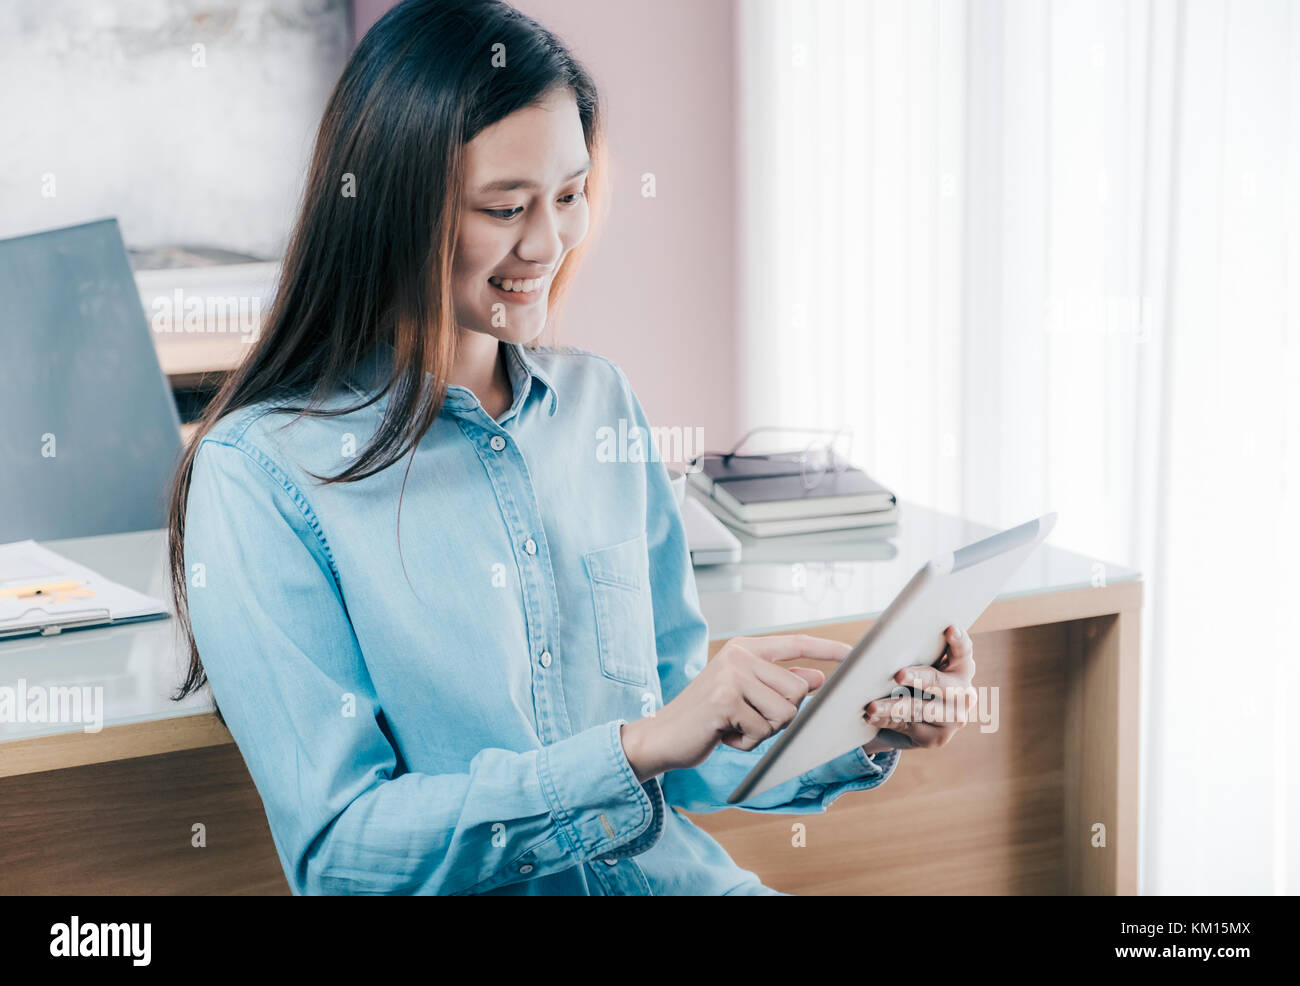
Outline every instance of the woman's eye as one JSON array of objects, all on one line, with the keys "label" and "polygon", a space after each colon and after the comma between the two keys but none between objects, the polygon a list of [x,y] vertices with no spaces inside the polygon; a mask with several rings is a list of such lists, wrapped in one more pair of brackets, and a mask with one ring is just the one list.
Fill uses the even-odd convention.
[{"label": "woman's eye", "polygon": [[[487,209],[483,211],[494,218],[505,221],[511,220],[522,211],[522,207],[516,207],[512,209]],[[568,205],[574,204],[577,199],[585,195],[585,192],[579,191],[561,197],[560,201]]]}]

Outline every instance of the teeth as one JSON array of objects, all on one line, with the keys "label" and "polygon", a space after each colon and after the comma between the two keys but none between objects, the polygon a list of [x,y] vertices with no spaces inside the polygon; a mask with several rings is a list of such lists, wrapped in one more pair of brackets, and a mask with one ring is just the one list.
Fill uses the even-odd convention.
[{"label": "teeth", "polygon": [[541,278],[522,280],[524,279],[502,279],[498,277],[490,277],[489,282],[508,291],[519,292],[530,292],[538,289],[545,280]]}]

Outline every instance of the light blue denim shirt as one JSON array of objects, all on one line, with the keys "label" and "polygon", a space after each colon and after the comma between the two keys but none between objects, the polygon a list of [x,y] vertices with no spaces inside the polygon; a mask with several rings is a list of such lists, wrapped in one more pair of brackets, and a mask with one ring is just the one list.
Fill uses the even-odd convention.
[{"label": "light blue denim shirt", "polygon": [[[720,744],[706,762],[638,783],[620,741],[620,724],[650,714],[672,699],[705,667],[708,640],[678,506],[641,408],[620,366],[576,347],[529,348],[503,343],[513,390],[512,406],[494,421],[467,388],[453,386],[435,423],[411,457],[359,483],[321,485],[308,474],[336,475],[376,431],[386,400],[340,417],[296,419],[269,402],[226,415],[202,441],[193,470],[184,547],[194,634],[216,699],[258,789],[288,884],[294,893],[703,895],[775,893],[679,811],[715,812],[776,737],[745,753]],[[859,748],[736,807],[755,812],[819,813],[846,792],[878,787],[897,767],[897,751],[868,758]],[[327,406],[347,406],[381,388],[391,348],[372,356]],[[618,429],[621,420],[644,454],[598,455],[600,428]]]}]

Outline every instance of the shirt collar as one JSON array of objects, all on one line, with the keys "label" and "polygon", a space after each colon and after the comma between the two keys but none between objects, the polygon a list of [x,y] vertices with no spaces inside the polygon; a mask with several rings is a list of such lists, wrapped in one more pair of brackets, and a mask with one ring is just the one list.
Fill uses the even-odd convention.
[{"label": "shirt collar", "polygon": [[557,397],[553,382],[539,364],[534,353],[527,347],[518,343],[502,343],[506,351],[507,368],[511,376],[513,392],[516,396],[516,404],[520,404],[519,395],[523,394],[525,398],[533,380],[539,381],[543,386],[549,399],[548,406],[548,416],[554,416],[557,405]]},{"label": "shirt collar", "polygon": [[[552,381],[529,348],[519,343],[503,341],[499,344],[505,348],[507,370],[510,377],[514,399],[509,413],[516,414],[530,394],[534,379],[541,384],[545,392],[542,396],[548,398],[548,416],[554,416],[557,406],[557,395]],[[383,387],[390,377],[396,352],[389,342],[380,342],[349,376],[354,388],[367,397]],[[452,385],[447,388],[443,406],[451,410],[466,411],[480,406],[478,398],[467,387]]]}]

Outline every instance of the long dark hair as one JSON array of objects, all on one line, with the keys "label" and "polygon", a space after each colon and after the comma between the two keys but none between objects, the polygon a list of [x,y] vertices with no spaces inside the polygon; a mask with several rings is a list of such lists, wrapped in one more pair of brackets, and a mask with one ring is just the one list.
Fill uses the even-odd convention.
[{"label": "long dark hair", "polygon": [[[319,478],[326,483],[358,482],[387,468],[413,450],[438,416],[457,350],[451,283],[464,177],[464,146],[483,129],[563,88],[574,94],[591,162],[587,193],[593,220],[600,218],[604,151],[597,91],[587,72],[555,36],[502,0],[406,0],[385,14],[358,43],[331,95],[318,131],[299,216],[286,250],[273,305],[248,355],[227,379],[203,415],[183,457],[171,491],[169,564],[172,598],[190,656],[188,675],[173,698],[182,699],[207,683],[188,613],[184,544],[186,508],[195,454],[201,440],[225,414],[271,399],[297,415],[328,416],[350,413],[391,394],[376,434],[340,474]],[[392,378],[375,394],[347,408],[325,409],[320,405],[375,347],[385,342],[394,348]],[[547,303],[553,313],[591,236],[569,253],[553,279]],[[347,175],[355,182],[355,196],[342,194]]]}]

